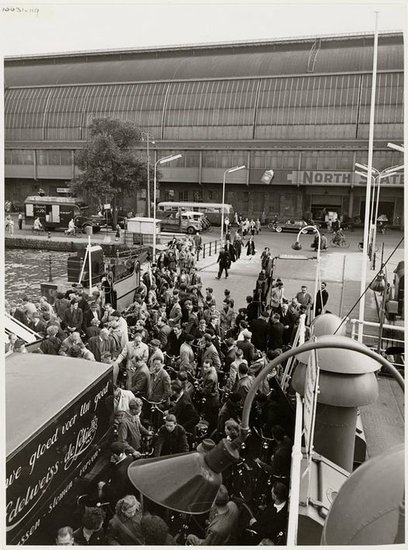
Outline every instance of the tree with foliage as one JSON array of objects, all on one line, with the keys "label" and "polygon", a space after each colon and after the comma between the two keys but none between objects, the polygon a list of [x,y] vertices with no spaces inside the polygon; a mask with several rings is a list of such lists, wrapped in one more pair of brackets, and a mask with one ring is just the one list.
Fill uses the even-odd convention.
[{"label": "tree with foliage", "polygon": [[142,187],[146,186],[147,176],[147,159],[138,155],[134,148],[141,140],[141,131],[132,123],[114,119],[104,118],[94,119],[88,129],[88,139],[85,147],[76,154],[75,162],[80,171],[79,175],[71,181],[71,189],[74,194],[79,195],[92,207],[98,208],[105,200],[112,203],[113,223],[116,227],[118,205],[124,208],[129,206],[128,200]]}]

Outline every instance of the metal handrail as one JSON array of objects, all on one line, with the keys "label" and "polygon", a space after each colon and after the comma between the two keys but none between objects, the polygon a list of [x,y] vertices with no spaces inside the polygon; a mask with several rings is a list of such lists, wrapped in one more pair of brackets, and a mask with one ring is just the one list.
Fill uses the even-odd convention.
[{"label": "metal handrail", "polygon": [[[380,325],[379,323],[356,319],[351,319],[350,322],[353,326],[357,324],[369,327],[375,327],[379,329]],[[396,325],[383,324],[383,329],[389,329],[399,331],[403,333],[405,331],[404,327]]]},{"label": "metal handrail", "polygon": [[217,240],[211,241],[204,243],[202,243],[201,249],[197,251],[197,262],[201,259],[205,259],[207,257],[205,256],[210,256],[214,254],[217,254],[221,248],[222,241],[219,239]]},{"label": "metal handrail", "polygon": [[303,409],[302,400],[299,394],[296,392],[296,409],[295,426],[294,441],[292,449],[291,462],[291,468],[289,494],[288,525],[286,546],[295,546],[297,543],[298,518],[299,512],[300,492],[301,470],[301,462],[303,457],[302,450],[302,434],[303,430],[302,426],[303,418]]}]

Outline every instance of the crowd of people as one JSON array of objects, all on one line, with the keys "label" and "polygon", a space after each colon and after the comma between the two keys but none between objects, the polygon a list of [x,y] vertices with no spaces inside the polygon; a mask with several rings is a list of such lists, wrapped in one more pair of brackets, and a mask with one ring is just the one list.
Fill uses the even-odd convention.
[{"label": "crowd of people", "polygon": [[[293,420],[285,407],[275,383],[280,374],[279,369],[271,373],[259,387],[251,414],[251,425],[260,436],[247,443],[248,458],[259,464],[265,476],[260,507],[259,495],[244,534],[234,470],[225,471],[224,480],[206,522],[181,536],[172,527],[168,514],[156,509],[142,512],[139,494],[127,477],[128,464],[145,456],[168,456],[189,451],[208,452],[223,438],[232,439],[238,437],[244,401],[258,374],[273,360],[292,345],[301,316],[307,316],[315,301],[304,284],[295,297],[286,297],[283,280],[273,278],[272,252],[266,247],[261,256],[260,272],[253,291],[246,298],[246,306],[237,310],[232,292],[225,288],[223,301],[216,301],[212,287],[204,288],[196,264],[197,250],[202,243],[197,240],[173,240],[142,276],[132,305],[123,312],[117,311],[102,287],[89,294],[81,286],[65,294],[58,293],[52,305],[42,296],[37,304],[22,296],[20,303],[9,305],[9,313],[44,337],[36,352],[51,355],[61,355],[108,363],[113,367],[114,399],[112,422],[111,462],[108,474],[96,484],[94,500],[84,507],[81,527],[65,526],[58,530],[57,544],[194,544],[202,545],[247,544],[284,544],[285,537],[293,429]],[[229,262],[239,260],[242,240],[248,235],[248,243],[252,243],[257,224],[245,234],[241,223],[233,238],[228,231],[225,246],[221,249],[218,260],[220,270],[217,277],[228,276]],[[11,334],[5,351],[26,352],[24,344]],[[317,313],[321,313],[328,299],[327,289],[315,296]],[[269,452],[262,454],[262,446],[267,440]],[[97,507],[96,502],[110,503],[108,507]]]}]

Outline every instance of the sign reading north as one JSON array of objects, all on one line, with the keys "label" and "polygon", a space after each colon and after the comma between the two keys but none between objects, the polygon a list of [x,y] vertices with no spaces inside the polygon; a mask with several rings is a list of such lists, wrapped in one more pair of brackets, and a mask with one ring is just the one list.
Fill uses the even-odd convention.
[{"label": "sign reading north", "polygon": [[[287,177],[287,182],[296,185],[331,185],[350,186],[355,185],[362,186],[366,186],[366,179],[353,172],[333,171],[320,171],[312,170],[310,171],[296,171],[288,172]],[[389,177],[381,179],[381,185],[400,187],[403,187],[404,183],[404,177],[402,172]]]}]

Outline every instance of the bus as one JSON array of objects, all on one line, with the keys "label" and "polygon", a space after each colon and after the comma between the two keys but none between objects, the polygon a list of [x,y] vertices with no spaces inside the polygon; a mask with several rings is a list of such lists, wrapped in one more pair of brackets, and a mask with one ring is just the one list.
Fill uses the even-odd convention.
[{"label": "bus", "polygon": [[160,202],[157,207],[158,217],[163,217],[165,212],[176,211],[180,209],[184,212],[190,211],[191,212],[200,212],[204,214],[211,224],[217,225],[221,225],[221,218],[222,208],[224,208],[224,216],[229,218],[230,222],[232,223],[234,219],[234,210],[231,204],[214,203],[180,202],[176,202]]}]

